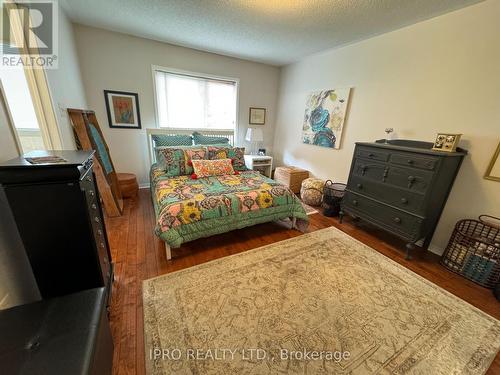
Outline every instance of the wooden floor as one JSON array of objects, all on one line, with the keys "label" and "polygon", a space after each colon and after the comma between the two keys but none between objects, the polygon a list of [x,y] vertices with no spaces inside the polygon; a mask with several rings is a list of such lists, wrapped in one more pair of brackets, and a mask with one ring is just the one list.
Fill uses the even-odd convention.
[{"label": "wooden floor", "polygon": [[[142,280],[196,265],[218,258],[241,252],[264,245],[300,235],[298,231],[288,229],[279,223],[264,224],[188,243],[177,250],[173,250],[173,259],[167,262],[163,243],[153,234],[154,216],[149,190],[140,190],[138,198],[125,200],[124,216],[106,219],[107,228],[113,260],[115,264],[115,277],[110,314],[111,324],[114,343],[114,355],[113,374],[143,374],[145,366],[143,327]],[[428,252],[416,252],[413,261],[405,261],[404,256],[404,244],[381,232],[361,225],[357,226],[347,219],[340,225],[337,219],[324,217],[320,214],[310,215],[311,221],[308,231],[313,231],[327,227],[334,226],[373,248],[482,310],[500,319],[500,303],[496,301],[490,290],[485,289],[445,269],[437,263],[439,258]],[[500,355],[499,354],[487,374],[500,374]]]}]

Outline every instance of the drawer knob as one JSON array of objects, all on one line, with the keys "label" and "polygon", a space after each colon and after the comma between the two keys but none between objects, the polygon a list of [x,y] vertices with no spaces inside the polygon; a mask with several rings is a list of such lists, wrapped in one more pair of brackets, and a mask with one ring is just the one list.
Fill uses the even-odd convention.
[{"label": "drawer knob", "polygon": [[371,158],[375,156],[373,153],[369,153],[368,156]]},{"label": "drawer knob", "polygon": [[101,235],[103,234],[102,230],[98,229],[97,232],[100,236]]},{"label": "drawer knob", "polygon": [[97,208],[96,204],[93,204],[91,205],[92,209],[96,210]]},{"label": "drawer knob", "polygon": [[105,244],[102,242],[101,241],[100,246],[103,248],[105,248]]},{"label": "drawer knob", "polygon": [[93,190],[89,190],[89,194],[90,196],[94,196],[95,194]]},{"label": "drawer knob", "polygon": [[399,223],[401,222],[401,219],[399,217],[395,217],[394,220],[394,222]]},{"label": "drawer knob", "polygon": [[358,183],[357,186],[358,189],[362,189],[363,187],[364,186],[360,183]]},{"label": "drawer knob", "polygon": [[354,206],[358,205],[358,201],[357,200],[354,200],[352,201],[353,205],[356,205]]},{"label": "drawer knob", "polygon": [[411,165],[412,163],[413,165],[414,161],[410,159],[409,160],[408,158],[407,163]]},{"label": "drawer knob", "polygon": [[401,203],[406,204],[408,203],[408,199],[403,197],[402,199],[401,197]]}]

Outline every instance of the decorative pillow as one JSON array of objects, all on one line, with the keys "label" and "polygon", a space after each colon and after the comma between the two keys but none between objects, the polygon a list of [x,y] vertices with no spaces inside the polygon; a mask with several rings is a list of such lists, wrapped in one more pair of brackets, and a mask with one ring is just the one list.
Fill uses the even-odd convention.
[{"label": "decorative pillow", "polygon": [[230,146],[228,138],[223,137],[207,136],[203,135],[198,132],[193,132],[192,136],[194,141],[195,146],[196,145],[225,145]]},{"label": "decorative pillow", "polygon": [[202,148],[195,149],[171,148],[159,149],[159,163],[164,170],[166,175],[172,177],[174,176],[189,175],[193,173],[193,168],[190,160],[204,159],[206,154],[206,150]]},{"label": "decorative pillow", "polygon": [[164,146],[192,146],[192,137],[189,135],[160,135],[156,134],[151,136],[155,147]]},{"label": "decorative pillow", "polygon": [[193,179],[212,176],[231,175],[238,174],[240,173],[234,171],[231,159],[217,159],[215,160],[192,160],[192,164],[194,169],[194,172],[192,176]]},{"label": "decorative pillow", "polygon": [[217,159],[233,159],[233,164],[234,170],[243,171],[248,170],[245,166],[244,156],[245,148],[243,147],[223,147],[207,146],[208,154],[208,159],[212,160]]}]

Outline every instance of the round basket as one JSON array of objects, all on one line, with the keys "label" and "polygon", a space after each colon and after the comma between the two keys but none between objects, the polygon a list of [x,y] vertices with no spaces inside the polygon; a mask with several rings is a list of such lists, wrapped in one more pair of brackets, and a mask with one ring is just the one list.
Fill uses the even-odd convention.
[{"label": "round basket", "polygon": [[457,273],[487,288],[494,288],[500,281],[500,218],[487,215],[480,215],[478,220],[472,219],[459,220],[456,225],[446,249],[441,259],[441,264],[452,271]]},{"label": "round basket", "polygon": [[324,185],[323,198],[323,215],[331,217],[338,216],[340,209],[340,204],[345,193],[346,184],[340,183],[334,183],[331,180],[327,180]]}]

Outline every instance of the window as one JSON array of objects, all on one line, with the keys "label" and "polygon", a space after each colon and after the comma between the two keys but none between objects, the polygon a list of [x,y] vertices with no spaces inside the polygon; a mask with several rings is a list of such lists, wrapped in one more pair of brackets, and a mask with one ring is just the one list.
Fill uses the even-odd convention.
[{"label": "window", "polygon": [[195,75],[154,70],[158,127],[181,128],[222,129],[235,129],[236,125],[237,101],[237,84],[235,80],[204,77]]},{"label": "window", "polygon": [[24,70],[21,68],[0,69],[0,79],[5,97],[5,101],[10,113],[14,129],[17,133],[17,137],[20,143],[22,152],[28,152],[34,150],[38,150],[46,148],[41,132],[26,78]]}]

